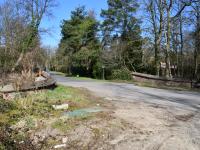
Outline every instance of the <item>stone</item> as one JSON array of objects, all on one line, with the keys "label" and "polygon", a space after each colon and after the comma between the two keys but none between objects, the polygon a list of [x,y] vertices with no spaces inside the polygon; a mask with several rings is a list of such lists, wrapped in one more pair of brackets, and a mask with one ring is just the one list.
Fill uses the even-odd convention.
[{"label": "stone", "polygon": [[20,141],[19,144],[23,144],[24,142],[25,141]]},{"label": "stone", "polygon": [[54,148],[56,149],[63,148],[67,146],[66,144],[61,144],[59,145],[55,145]]},{"label": "stone", "polygon": [[104,99],[110,101],[114,100],[113,99],[109,97],[105,97]]},{"label": "stone", "polygon": [[22,120],[20,121],[14,125],[12,126],[10,127],[15,130],[19,130],[25,128],[26,124],[26,121],[24,120]]},{"label": "stone", "polygon": [[4,93],[3,95],[3,99],[6,100],[11,100],[15,99],[16,95],[16,93]]},{"label": "stone", "polygon": [[39,82],[44,81],[47,79],[41,76],[36,78],[35,77],[35,82]]},{"label": "stone", "polygon": [[60,105],[52,105],[52,107],[56,110],[66,110],[70,107],[69,106],[68,104],[64,104]]},{"label": "stone", "polygon": [[46,136],[42,134],[37,134],[33,135],[34,136],[30,139],[32,139],[32,143],[35,145],[39,143],[39,142],[43,142],[46,138]]},{"label": "stone", "polygon": [[62,138],[62,143],[64,143],[62,144],[67,143],[68,139],[69,138],[66,137]]},{"label": "stone", "polygon": [[2,93],[7,92],[15,91],[15,89],[12,84],[10,84],[3,86],[3,88],[1,90],[1,92],[4,92]]}]

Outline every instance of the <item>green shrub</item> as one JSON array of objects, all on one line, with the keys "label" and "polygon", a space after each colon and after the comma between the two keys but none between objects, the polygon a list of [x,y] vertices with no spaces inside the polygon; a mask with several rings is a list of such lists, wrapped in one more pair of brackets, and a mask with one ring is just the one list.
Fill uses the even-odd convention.
[{"label": "green shrub", "polygon": [[131,80],[132,79],[131,72],[128,70],[124,68],[120,69],[117,69],[112,71],[111,79],[116,80]]},{"label": "green shrub", "polygon": [[99,62],[97,62],[93,67],[93,72],[92,73],[94,78],[97,79],[101,79],[102,77],[102,64]]}]

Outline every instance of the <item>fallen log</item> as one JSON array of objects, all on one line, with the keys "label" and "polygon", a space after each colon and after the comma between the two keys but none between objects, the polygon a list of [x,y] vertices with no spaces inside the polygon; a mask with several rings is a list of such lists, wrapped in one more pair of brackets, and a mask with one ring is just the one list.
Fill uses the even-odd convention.
[{"label": "fallen log", "polygon": [[179,79],[173,78],[160,77],[158,76],[146,74],[134,72],[130,73],[132,74],[134,80],[138,82],[142,82],[147,83],[154,85],[159,85],[170,86],[183,87],[192,88],[194,83],[195,83],[194,81],[186,80]]},{"label": "fallen log", "polygon": [[41,81],[31,83],[33,84],[27,85],[29,86],[24,85],[21,87],[19,88],[21,89],[15,89],[14,86],[13,87],[11,82],[10,84],[5,86],[1,89],[0,88],[0,93],[4,93],[3,94],[7,93],[22,92],[30,91],[35,90],[48,88],[52,87],[56,85],[56,80],[51,77],[48,78],[48,79]]}]

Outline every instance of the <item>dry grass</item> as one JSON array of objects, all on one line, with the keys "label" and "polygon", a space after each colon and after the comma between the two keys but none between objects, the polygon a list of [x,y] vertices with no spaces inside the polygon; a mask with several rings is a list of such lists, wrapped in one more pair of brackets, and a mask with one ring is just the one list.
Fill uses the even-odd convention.
[{"label": "dry grass", "polygon": [[[29,139],[29,135],[35,132],[37,132],[46,128],[58,129],[60,133],[67,132],[74,128],[77,124],[81,124],[83,121],[91,118],[91,116],[86,116],[81,118],[69,119],[64,120],[60,119],[62,117],[64,110],[54,110],[51,105],[57,105],[67,103],[69,104],[69,110],[67,111],[72,111],[78,109],[84,108],[91,107],[97,104],[95,97],[89,94],[87,90],[61,86],[59,86],[52,90],[45,90],[41,91],[29,92],[21,94],[21,96],[16,99],[12,101],[8,101],[0,100],[2,108],[0,115],[0,124],[1,126],[0,131],[7,133],[7,127],[17,126],[11,133],[12,138],[9,137],[1,138],[5,140],[0,142],[0,147],[3,147],[8,144],[7,141],[11,141],[15,140],[18,142],[17,138],[19,133],[23,133],[23,137],[19,139],[22,140]],[[22,127],[19,126],[20,122],[22,123]]]}]

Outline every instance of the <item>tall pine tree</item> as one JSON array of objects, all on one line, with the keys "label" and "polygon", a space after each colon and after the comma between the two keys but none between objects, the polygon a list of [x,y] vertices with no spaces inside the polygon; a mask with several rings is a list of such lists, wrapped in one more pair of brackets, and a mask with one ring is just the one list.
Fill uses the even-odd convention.
[{"label": "tall pine tree", "polygon": [[103,43],[105,47],[109,48],[109,52],[110,50],[111,52],[113,43],[115,43],[115,47],[117,48],[118,54],[118,62],[117,66],[120,68],[125,67],[132,71],[139,70],[142,62],[142,49],[141,51],[142,43],[141,32],[140,28],[140,24],[139,20],[135,17],[137,10],[139,6],[136,0],[108,0],[108,9],[106,10],[102,10],[101,15],[104,19],[104,21],[102,25],[103,39]]},{"label": "tall pine tree", "polygon": [[[96,20],[93,12],[89,12],[85,11],[85,7],[82,6],[77,8],[73,11],[71,13],[71,19],[67,20],[64,20],[61,26],[62,29],[61,34],[62,32],[62,37],[61,41],[59,45],[58,56],[58,59],[63,58],[61,59],[66,59],[64,60],[66,67],[68,67],[68,72],[72,73],[73,74],[78,74],[84,76],[96,77],[96,70],[93,70],[96,68],[96,64],[98,61],[100,49],[100,43],[97,37],[98,27],[98,23]],[[61,60],[58,61],[61,61],[61,66],[63,66],[62,62],[64,62]],[[61,57],[59,57],[60,54]]]}]

